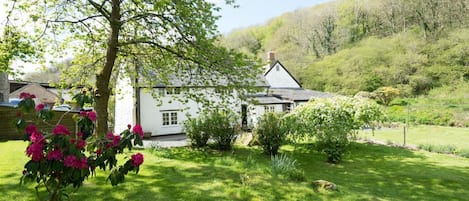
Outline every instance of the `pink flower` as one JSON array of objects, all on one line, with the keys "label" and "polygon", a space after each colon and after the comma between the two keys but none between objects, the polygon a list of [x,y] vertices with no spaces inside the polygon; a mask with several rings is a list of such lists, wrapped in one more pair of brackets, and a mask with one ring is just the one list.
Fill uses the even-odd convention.
[{"label": "pink flower", "polygon": [[53,130],[53,134],[56,135],[61,135],[59,134],[66,135],[70,135],[70,131],[63,125],[60,125],[60,124],[56,126]]},{"label": "pink flower", "polygon": [[112,132],[108,132],[106,136],[106,138],[110,140],[114,138],[114,134]]},{"label": "pink flower", "polygon": [[75,167],[76,165],[76,160],[77,160],[75,156],[73,155],[69,155],[65,157],[64,160],[64,166],[67,167]]},{"label": "pink flower", "polygon": [[116,147],[118,144],[121,138],[119,135],[115,135],[111,132],[110,132],[108,133],[107,133],[106,137],[108,140],[112,140],[113,141],[112,144],[107,144],[107,148],[111,147],[112,146]]},{"label": "pink flower", "polygon": [[84,135],[83,134],[82,132],[78,132],[77,134],[76,132],[76,136],[80,138]]},{"label": "pink flower", "polygon": [[28,145],[26,152],[27,156],[31,156],[33,161],[39,162],[37,161],[39,161],[44,157],[42,149],[43,149],[43,145],[40,143],[32,143],[29,147]]},{"label": "pink flower", "polygon": [[61,160],[61,159],[63,155],[61,150],[57,148],[57,149],[54,150],[49,152],[47,155],[47,160]]},{"label": "pink flower", "polygon": [[35,109],[38,113],[39,112],[44,109],[45,106],[43,106],[45,105],[41,103],[39,104],[35,107]]},{"label": "pink flower", "polygon": [[83,158],[79,159],[75,156],[73,155],[69,155],[65,157],[64,162],[64,166],[66,167],[70,167],[79,169],[83,169],[88,168],[87,159],[86,157],[81,157]]},{"label": "pink flower", "polygon": [[97,117],[95,112],[91,111],[87,113],[88,118],[92,121],[96,121],[96,117]]},{"label": "pink flower", "polygon": [[75,144],[76,143],[76,139],[75,138],[71,138],[70,141],[71,144]]},{"label": "pink flower", "polygon": [[83,117],[86,116],[86,112],[84,111],[80,111],[79,115]]},{"label": "pink flower", "polygon": [[131,125],[129,123],[127,126],[128,129],[131,129]]},{"label": "pink flower", "polygon": [[32,99],[37,97],[33,94],[27,93],[28,92],[24,92],[20,93],[20,94],[19,98],[22,99]]},{"label": "pink flower", "polygon": [[31,134],[35,132],[39,132],[37,127],[33,124],[30,124],[26,127],[25,132],[30,135]]},{"label": "pink flower", "polygon": [[76,147],[79,149],[83,149],[86,145],[86,141],[82,139],[80,139],[77,144]]},{"label": "pink flower", "polygon": [[81,169],[83,169],[88,168],[87,159],[88,158],[85,157],[81,158],[81,160],[77,161],[76,162],[76,166],[74,167]]},{"label": "pink flower", "polygon": [[141,126],[138,124],[137,124],[133,127],[132,132],[135,134],[137,134],[141,137],[139,138],[143,138],[144,137],[144,133]]},{"label": "pink flower", "polygon": [[44,138],[44,137],[41,133],[37,132],[33,132],[30,137],[30,141],[34,143],[42,143]]},{"label": "pink flower", "polygon": [[140,153],[136,153],[138,154],[135,154],[131,156],[132,164],[134,167],[138,167],[139,166],[144,162],[144,158],[142,154]]},{"label": "pink flower", "polygon": [[113,141],[113,145],[115,148],[118,144],[121,138],[118,134],[117,136],[114,136]]},{"label": "pink flower", "polygon": [[101,155],[102,154],[102,150],[100,149],[98,149],[94,152],[98,155]]}]

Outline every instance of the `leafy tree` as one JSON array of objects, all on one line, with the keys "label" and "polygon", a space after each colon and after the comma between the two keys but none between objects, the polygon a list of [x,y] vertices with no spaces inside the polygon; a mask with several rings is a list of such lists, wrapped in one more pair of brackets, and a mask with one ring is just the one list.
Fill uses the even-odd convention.
[{"label": "leafy tree", "polygon": [[377,99],[378,103],[380,103],[387,106],[390,104],[392,100],[398,97],[400,93],[398,89],[391,87],[381,87],[374,91],[375,97]]},{"label": "leafy tree", "polygon": [[[94,89],[95,108],[98,116],[96,130],[99,135],[105,134],[108,129],[107,123],[109,99],[113,86],[111,80],[115,80],[119,71],[133,79],[143,77],[137,85],[151,87],[158,83],[168,84],[169,77],[174,76],[188,80],[187,86],[201,85],[208,86],[220,85],[219,80],[223,80],[228,88],[243,88],[238,91],[249,90],[247,86],[253,86],[254,77],[256,68],[248,67],[253,65],[250,60],[243,55],[217,45],[217,32],[215,22],[218,17],[214,15],[214,11],[220,9],[205,0],[179,1],[164,0],[160,1],[147,1],[97,0],[75,1],[58,0],[54,1],[40,1],[18,0],[16,3],[21,10],[30,16],[30,23],[37,25],[39,38],[48,45],[48,49],[60,56],[71,52],[74,56],[73,64],[77,68],[70,68],[69,74],[84,76],[94,75],[95,84],[85,83],[75,83],[91,85]],[[189,98],[202,97],[190,93],[186,93]],[[233,4],[233,0],[227,0],[226,3]]]},{"label": "leafy tree", "polygon": [[3,34],[0,38],[0,94],[2,95],[0,98],[0,102],[8,102],[8,95],[4,95],[9,93],[9,87],[8,74],[16,74],[16,72],[11,69],[11,65],[14,60],[18,59],[22,60],[26,60],[35,53],[30,43],[26,37],[24,37],[25,34],[11,26],[7,25],[3,27]]},{"label": "leafy tree", "polygon": [[13,72],[10,66],[13,61],[17,59],[25,60],[35,53],[28,39],[24,37],[26,34],[11,26],[5,26],[3,30],[3,34],[0,40],[0,72],[7,73],[11,73]]}]

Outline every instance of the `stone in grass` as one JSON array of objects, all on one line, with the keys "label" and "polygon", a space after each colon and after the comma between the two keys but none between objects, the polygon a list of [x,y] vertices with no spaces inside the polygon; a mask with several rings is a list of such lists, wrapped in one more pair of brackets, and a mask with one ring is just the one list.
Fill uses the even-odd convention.
[{"label": "stone in grass", "polygon": [[339,191],[339,190],[336,184],[325,180],[314,180],[316,181],[312,181],[312,185],[315,191],[318,192],[320,188],[321,189],[332,191]]}]

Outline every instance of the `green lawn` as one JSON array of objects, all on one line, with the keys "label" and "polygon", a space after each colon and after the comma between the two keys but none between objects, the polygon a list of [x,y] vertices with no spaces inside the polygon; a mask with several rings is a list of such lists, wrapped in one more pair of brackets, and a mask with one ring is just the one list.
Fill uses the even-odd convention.
[{"label": "green lawn", "polygon": [[[139,175],[129,174],[124,184],[114,187],[105,181],[105,173],[99,171],[97,176],[89,179],[78,192],[71,194],[71,200],[348,200],[466,200],[469,196],[469,159],[421,151],[416,152],[404,149],[366,144],[353,144],[350,153],[346,155],[343,163],[336,165],[325,163],[325,156],[315,151],[310,151],[310,144],[302,144],[294,151],[293,146],[284,146],[281,151],[298,160],[299,166],[305,173],[307,181],[297,182],[270,175],[270,157],[262,155],[258,148],[237,147],[231,152],[219,152],[210,150],[202,151],[180,148],[157,150],[138,150],[145,154],[145,160]],[[23,164],[28,160],[24,154],[26,143],[18,141],[0,142],[0,184],[1,200],[35,200],[32,186],[18,186]],[[315,192],[310,185],[311,180],[323,179],[335,182],[339,186],[340,192]]]},{"label": "green lawn", "polygon": [[[453,145],[460,149],[469,149],[469,128],[446,127],[438,126],[425,126],[411,126],[408,130],[406,137],[406,144],[413,145],[425,144],[442,145]],[[366,130],[359,132],[358,136],[367,139],[372,139],[379,140],[385,142],[392,142],[396,144],[403,144],[403,127],[393,129],[387,128],[376,130],[373,137],[371,130]]]}]

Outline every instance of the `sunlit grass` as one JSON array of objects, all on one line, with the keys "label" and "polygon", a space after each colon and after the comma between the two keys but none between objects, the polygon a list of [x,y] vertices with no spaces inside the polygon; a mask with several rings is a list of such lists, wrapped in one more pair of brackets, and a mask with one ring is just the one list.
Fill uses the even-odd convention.
[{"label": "sunlit grass", "polygon": [[[469,149],[469,128],[446,127],[438,126],[410,126],[406,133],[406,144],[415,146],[424,144],[439,145],[452,145],[459,149]],[[404,140],[403,127],[402,127],[392,129],[386,128],[375,130],[374,135],[372,134],[371,130],[364,130],[360,132],[358,136],[367,139],[372,139],[379,140],[385,142],[391,141],[395,144],[403,144]]]},{"label": "sunlit grass", "polygon": [[[99,171],[96,177],[90,177],[77,192],[71,194],[71,200],[266,200],[463,200],[469,196],[469,192],[466,188],[469,184],[469,159],[420,151],[416,152],[404,149],[374,145],[354,143],[342,163],[335,165],[328,164],[321,153],[311,150],[311,144],[302,144],[296,147],[290,146],[282,147],[281,152],[296,160],[298,168],[305,172],[306,181],[300,182],[271,174],[270,156],[264,156],[259,148],[237,147],[232,151],[222,152],[211,150],[194,150],[187,148],[140,150],[145,156],[145,161],[139,174],[129,174],[124,184],[114,187],[105,181],[107,173]],[[26,143],[18,141],[0,142],[0,184],[1,200],[35,200],[34,185],[18,186],[23,164],[27,161],[24,151]],[[339,187],[340,192],[315,192],[311,185],[311,180],[324,179],[336,183]]]}]

